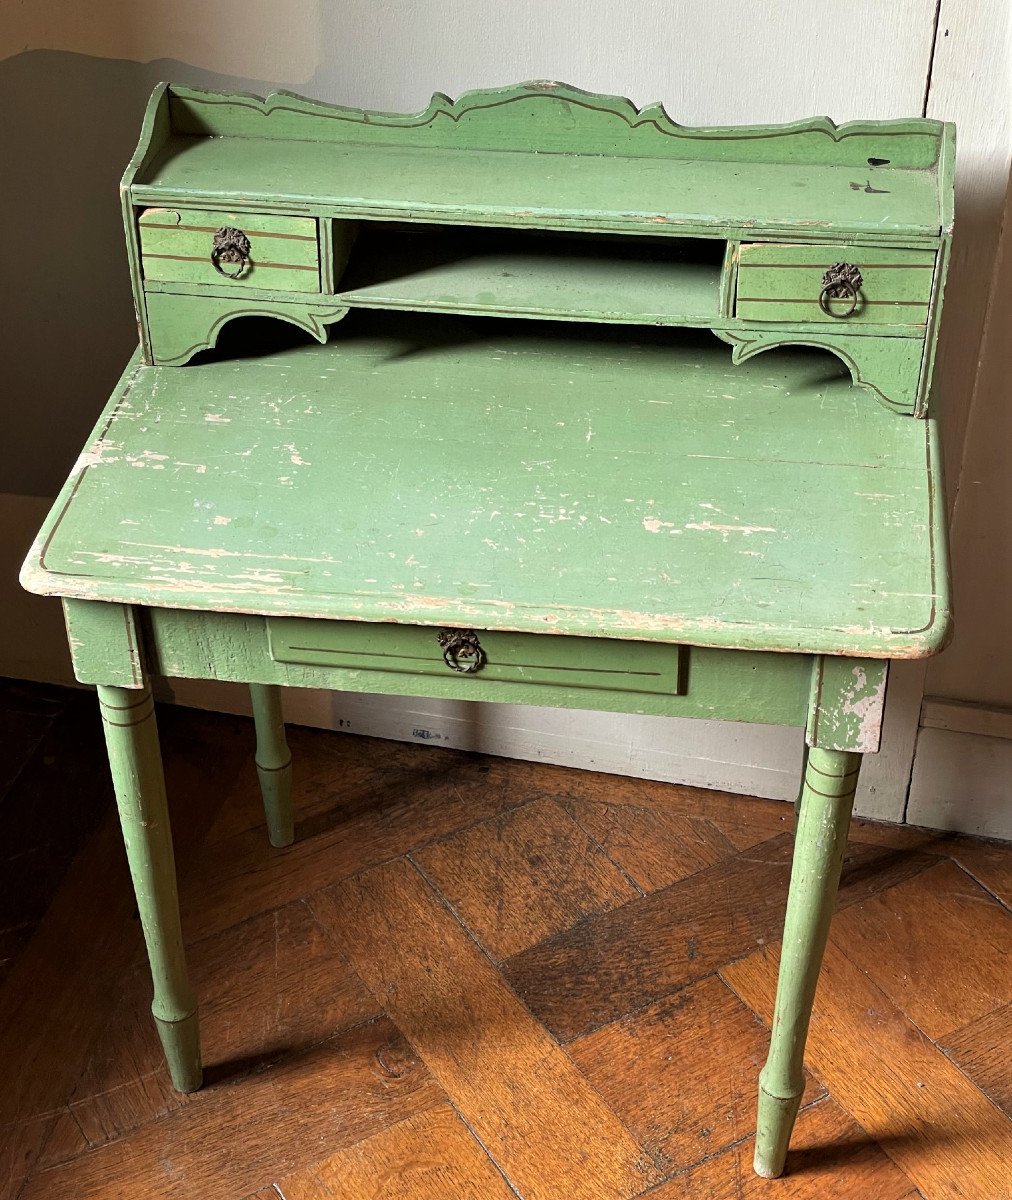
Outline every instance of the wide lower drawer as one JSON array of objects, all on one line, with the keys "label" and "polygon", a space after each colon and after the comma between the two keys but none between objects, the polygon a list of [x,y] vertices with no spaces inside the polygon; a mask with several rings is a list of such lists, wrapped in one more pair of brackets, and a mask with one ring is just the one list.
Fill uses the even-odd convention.
[{"label": "wide lower drawer", "polygon": [[458,679],[465,697],[469,680],[518,683],[553,688],[576,688],[675,696],[684,694],[684,646],[587,637],[472,631],[474,638],[462,638],[461,631],[430,627],[292,618],[267,618],[270,653],[275,662],[381,672],[396,672]]},{"label": "wide lower drawer", "polygon": [[934,250],[886,249],[848,245],[819,246],[786,244],[752,243],[739,246],[735,316],[746,321],[813,322],[841,327],[884,324],[910,326],[912,334],[921,333],[926,324],[935,262]]},{"label": "wide lower drawer", "polygon": [[[142,270],[146,281],[215,285],[240,290],[250,288],[284,291],[316,292],[320,290],[319,249],[317,223],[313,218],[181,208],[146,208],[139,217]],[[218,267],[212,259],[216,235],[222,229],[236,231],[241,237],[219,241]],[[248,249],[241,256],[234,251],[235,244]]]}]

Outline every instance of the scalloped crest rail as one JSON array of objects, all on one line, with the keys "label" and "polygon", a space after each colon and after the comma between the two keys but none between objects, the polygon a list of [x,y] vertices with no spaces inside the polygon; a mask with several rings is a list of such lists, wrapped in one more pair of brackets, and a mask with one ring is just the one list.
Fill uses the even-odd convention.
[{"label": "scalloped crest rail", "polygon": [[[622,324],[707,328],[734,347],[732,362],[742,362],[761,351],[795,343],[830,351],[845,364],[857,386],[894,411],[921,416],[927,412],[934,343],[952,224],[953,126],[920,118],[836,125],[825,116],[778,126],[693,128],[677,125],[657,103],[639,110],[627,100],[541,82],[466,93],[455,101],[437,93],[421,114],[390,114],[333,106],[280,91],[264,98],[162,85],[153,93],[121,193],[145,361],[178,366],[214,344],[224,324],[238,316],[265,315],[296,324],[321,341],[352,308],[380,308]],[[210,259],[219,227],[242,230],[250,255],[225,270]],[[855,265],[861,283],[853,296],[826,291],[825,274],[839,261]]]}]

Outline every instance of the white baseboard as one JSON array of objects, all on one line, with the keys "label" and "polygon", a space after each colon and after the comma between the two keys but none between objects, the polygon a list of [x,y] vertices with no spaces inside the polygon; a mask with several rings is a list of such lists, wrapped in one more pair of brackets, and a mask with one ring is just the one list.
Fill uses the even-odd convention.
[{"label": "white baseboard", "polygon": [[[802,730],[712,721],[634,716],[522,706],[376,696],[291,689],[285,692],[285,716],[293,723],[378,737],[480,752],[743,793],[792,801],[797,792],[802,752]],[[164,686],[167,698],[195,707],[244,713],[250,710],[245,687],[174,679]]]},{"label": "white baseboard", "polygon": [[1012,709],[987,707],[976,704],[926,696],[922,706],[920,723],[923,728],[939,729],[984,736],[1012,739]]},{"label": "white baseboard", "polygon": [[988,709],[975,705],[928,698],[924,705],[916,751],[906,818],[912,824],[1012,841],[1012,714],[1002,709]]}]

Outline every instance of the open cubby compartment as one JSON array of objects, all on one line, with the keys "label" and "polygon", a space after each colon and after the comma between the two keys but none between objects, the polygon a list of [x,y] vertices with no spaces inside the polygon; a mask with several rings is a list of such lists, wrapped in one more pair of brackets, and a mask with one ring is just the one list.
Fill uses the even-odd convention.
[{"label": "open cubby compartment", "polygon": [[707,326],[718,320],[724,311],[722,283],[728,243],[716,238],[612,234],[376,220],[335,221],[331,228],[336,299],[346,306],[618,323]]}]

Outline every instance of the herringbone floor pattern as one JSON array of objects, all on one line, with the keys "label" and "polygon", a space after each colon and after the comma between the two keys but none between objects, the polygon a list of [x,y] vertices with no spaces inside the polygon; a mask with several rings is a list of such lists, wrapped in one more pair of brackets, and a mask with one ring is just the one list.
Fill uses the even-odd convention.
[{"label": "herringbone floor pattern", "polygon": [[[173,1200],[518,1200],[759,1200],[899,1200],[1012,1197],[1012,970],[1012,848],[856,823],[809,1042],[810,1078],[785,1179],[768,1183],[750,1173],[756,1077],[766,1050],[791,844],[792,812],[786,804],[296,728],[290,731],[297,769],[297,845],[272,851],[262,827],[248,721],[170,709],[161,716],[192,972],[201,999],[207,1086],[188,1098],[169,1088],[147,1012],[149,994],[142,946],[112,812],[86,833],[45,914],[20,923],[0,992],[5,1087],[0,1095],[0,1196],[12,1200]],[[101,761],[84,737],[68,760],[54,725],[27,746],[8,798],[58,824],[89,796],[108,799]],[[90,710],[80,719],[102,749]]]}]

